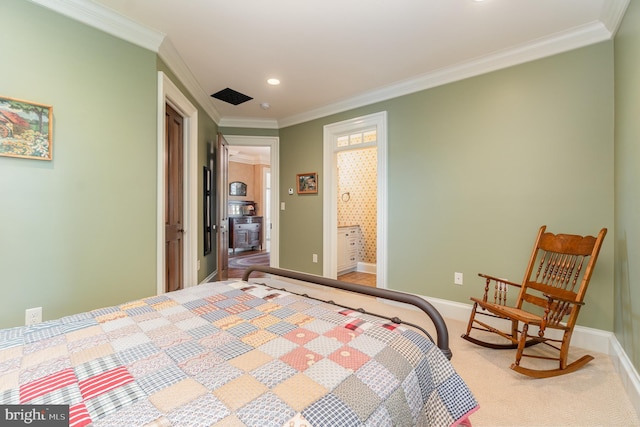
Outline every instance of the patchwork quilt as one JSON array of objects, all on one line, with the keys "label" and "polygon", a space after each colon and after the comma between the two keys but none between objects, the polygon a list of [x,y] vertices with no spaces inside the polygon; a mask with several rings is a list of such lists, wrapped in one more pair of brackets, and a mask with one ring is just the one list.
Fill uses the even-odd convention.
[{"label": "patchwork quilt", "polygon": [[382,319],[257,284],[231,281],[212,283],[30,326],[0,330],[0,404],[43,405],[69,405],[69,426],[275,426],[446,426],[466,422],[468,415],[477,409],[477,401],[447,359],[431,341],[414,331]]}]

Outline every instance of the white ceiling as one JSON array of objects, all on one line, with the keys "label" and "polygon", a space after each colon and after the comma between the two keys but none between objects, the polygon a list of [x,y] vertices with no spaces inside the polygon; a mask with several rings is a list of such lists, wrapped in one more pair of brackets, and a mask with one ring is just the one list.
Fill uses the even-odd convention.
[{"label": "white ceiling", "polygon": [[[388,0],[150,0],[31,0],[159,53],[161,57],[179,77],[217,123],[223,126],[279,128],[527,61],[611,39],[630,0]],[[210,97],[213,93],[228,87],[252,97],[251,101],[235,106]],[[282,84],[274,88],[265,82],[270,76],[280,79]],[[259,106],[265,102],[271,105],[266,111]]]}]

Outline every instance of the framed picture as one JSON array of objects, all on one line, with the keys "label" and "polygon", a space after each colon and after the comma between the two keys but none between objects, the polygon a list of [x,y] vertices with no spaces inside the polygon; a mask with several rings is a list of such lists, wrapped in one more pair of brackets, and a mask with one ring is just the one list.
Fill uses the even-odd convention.
[{"label": "framed picture", "polygon": [[52,160],[52,107],[27,101],[18,100],[12,98],[0,97],[0,156],[4,156],[43,160]]},{"label": "framed picture", "polygon": [[318,191],[317,172],[310,173],[296,174],[297,186],[297,194],[310,194],[317,193]]},{"label": "framed picture", "polygon": [[203,220],[204,242],[204,255],[208,255],[212,249],[212,217],[211,213],[212,197],[212,172],[210,168],[204,165],[203,170]]},{"label": "framed picture", "polygon": [[242,182],[236,181],[230,183],[229,191],[229,195],[236,196],[246,196],[247,194],[247,185]]}]

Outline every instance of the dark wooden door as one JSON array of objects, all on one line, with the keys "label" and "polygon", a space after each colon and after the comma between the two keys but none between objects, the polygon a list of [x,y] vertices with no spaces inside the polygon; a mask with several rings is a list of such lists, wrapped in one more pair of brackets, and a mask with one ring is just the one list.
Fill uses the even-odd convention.
[{"label": "dark wooden door", "polygon": [[183,221],[183,117],[170,106],[166,104],[165,139],[165,186],[166,190],[165,199],[165,288],[167,292],[183,289],[183,256],[184,250],[183,238],[184,234]]},{"label": "dark wooden door", "polygon": [[217,189],[218,213],[218,234],[217,238],[218,260],[218,280],[225,280],[228,278],[229,234],[228,201],[228,143],[221,134],[218,135],[217,154],[218,166],[217,171],[218,185]]}]

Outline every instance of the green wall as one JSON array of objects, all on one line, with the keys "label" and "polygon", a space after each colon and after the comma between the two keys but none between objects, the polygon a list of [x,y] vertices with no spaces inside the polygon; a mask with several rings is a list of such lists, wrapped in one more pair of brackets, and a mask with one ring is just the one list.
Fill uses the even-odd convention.
[{"label": "green wall", "polygon": [[[307,198],[286,195],[296,173],[322,170],[322,127],[327,124],[380,111],[388,111],[388,288],[467,303],[470,295],[480,295],[483,284],[476,274],[482,272],[519,281],[525,268],[538,227],[546,223],[552,232],[595,234],[604,226],[613,232],[614,219],[613,120],[613,42],[604,42],[596,45],[305,123],[280,130],[281,200],[287,202],[286,210],[281,212],[281,267],[321,274],[322,264],[311,264],[311,253],[322,253],[322,175],[319,195]],[[613,331],[613,237],[605,241],[579,323],[583,325]],[[453,285],[453,274],[456,270],[465,274],[464,286]]]},{"label": "green wall", "polygon": [[640,2],[631,1],[615,40],[616,123],[615,170],[616,189],[615,198],[615,227],[616,233],[612,236],[615,240],[616,265],[615,270],[615,334],[636,368],[640,371],[640,178],[640,122],[638,118],[640,110],[640,50]]},{"label": "green wall", "polygon": [[0,327],[23,325],[25,308],[42,306],[44,320],[154,294],[156,290],[156,237],[154,220],[156,208],[156,58],[155,54],[23,0],[3,0],[0,27],[11,41],[4,44],[0,70],[0,95],[46,104],[53,106],[53,161],[43,161],[0,157],[0,280],[4,294],[0,304]]}]

